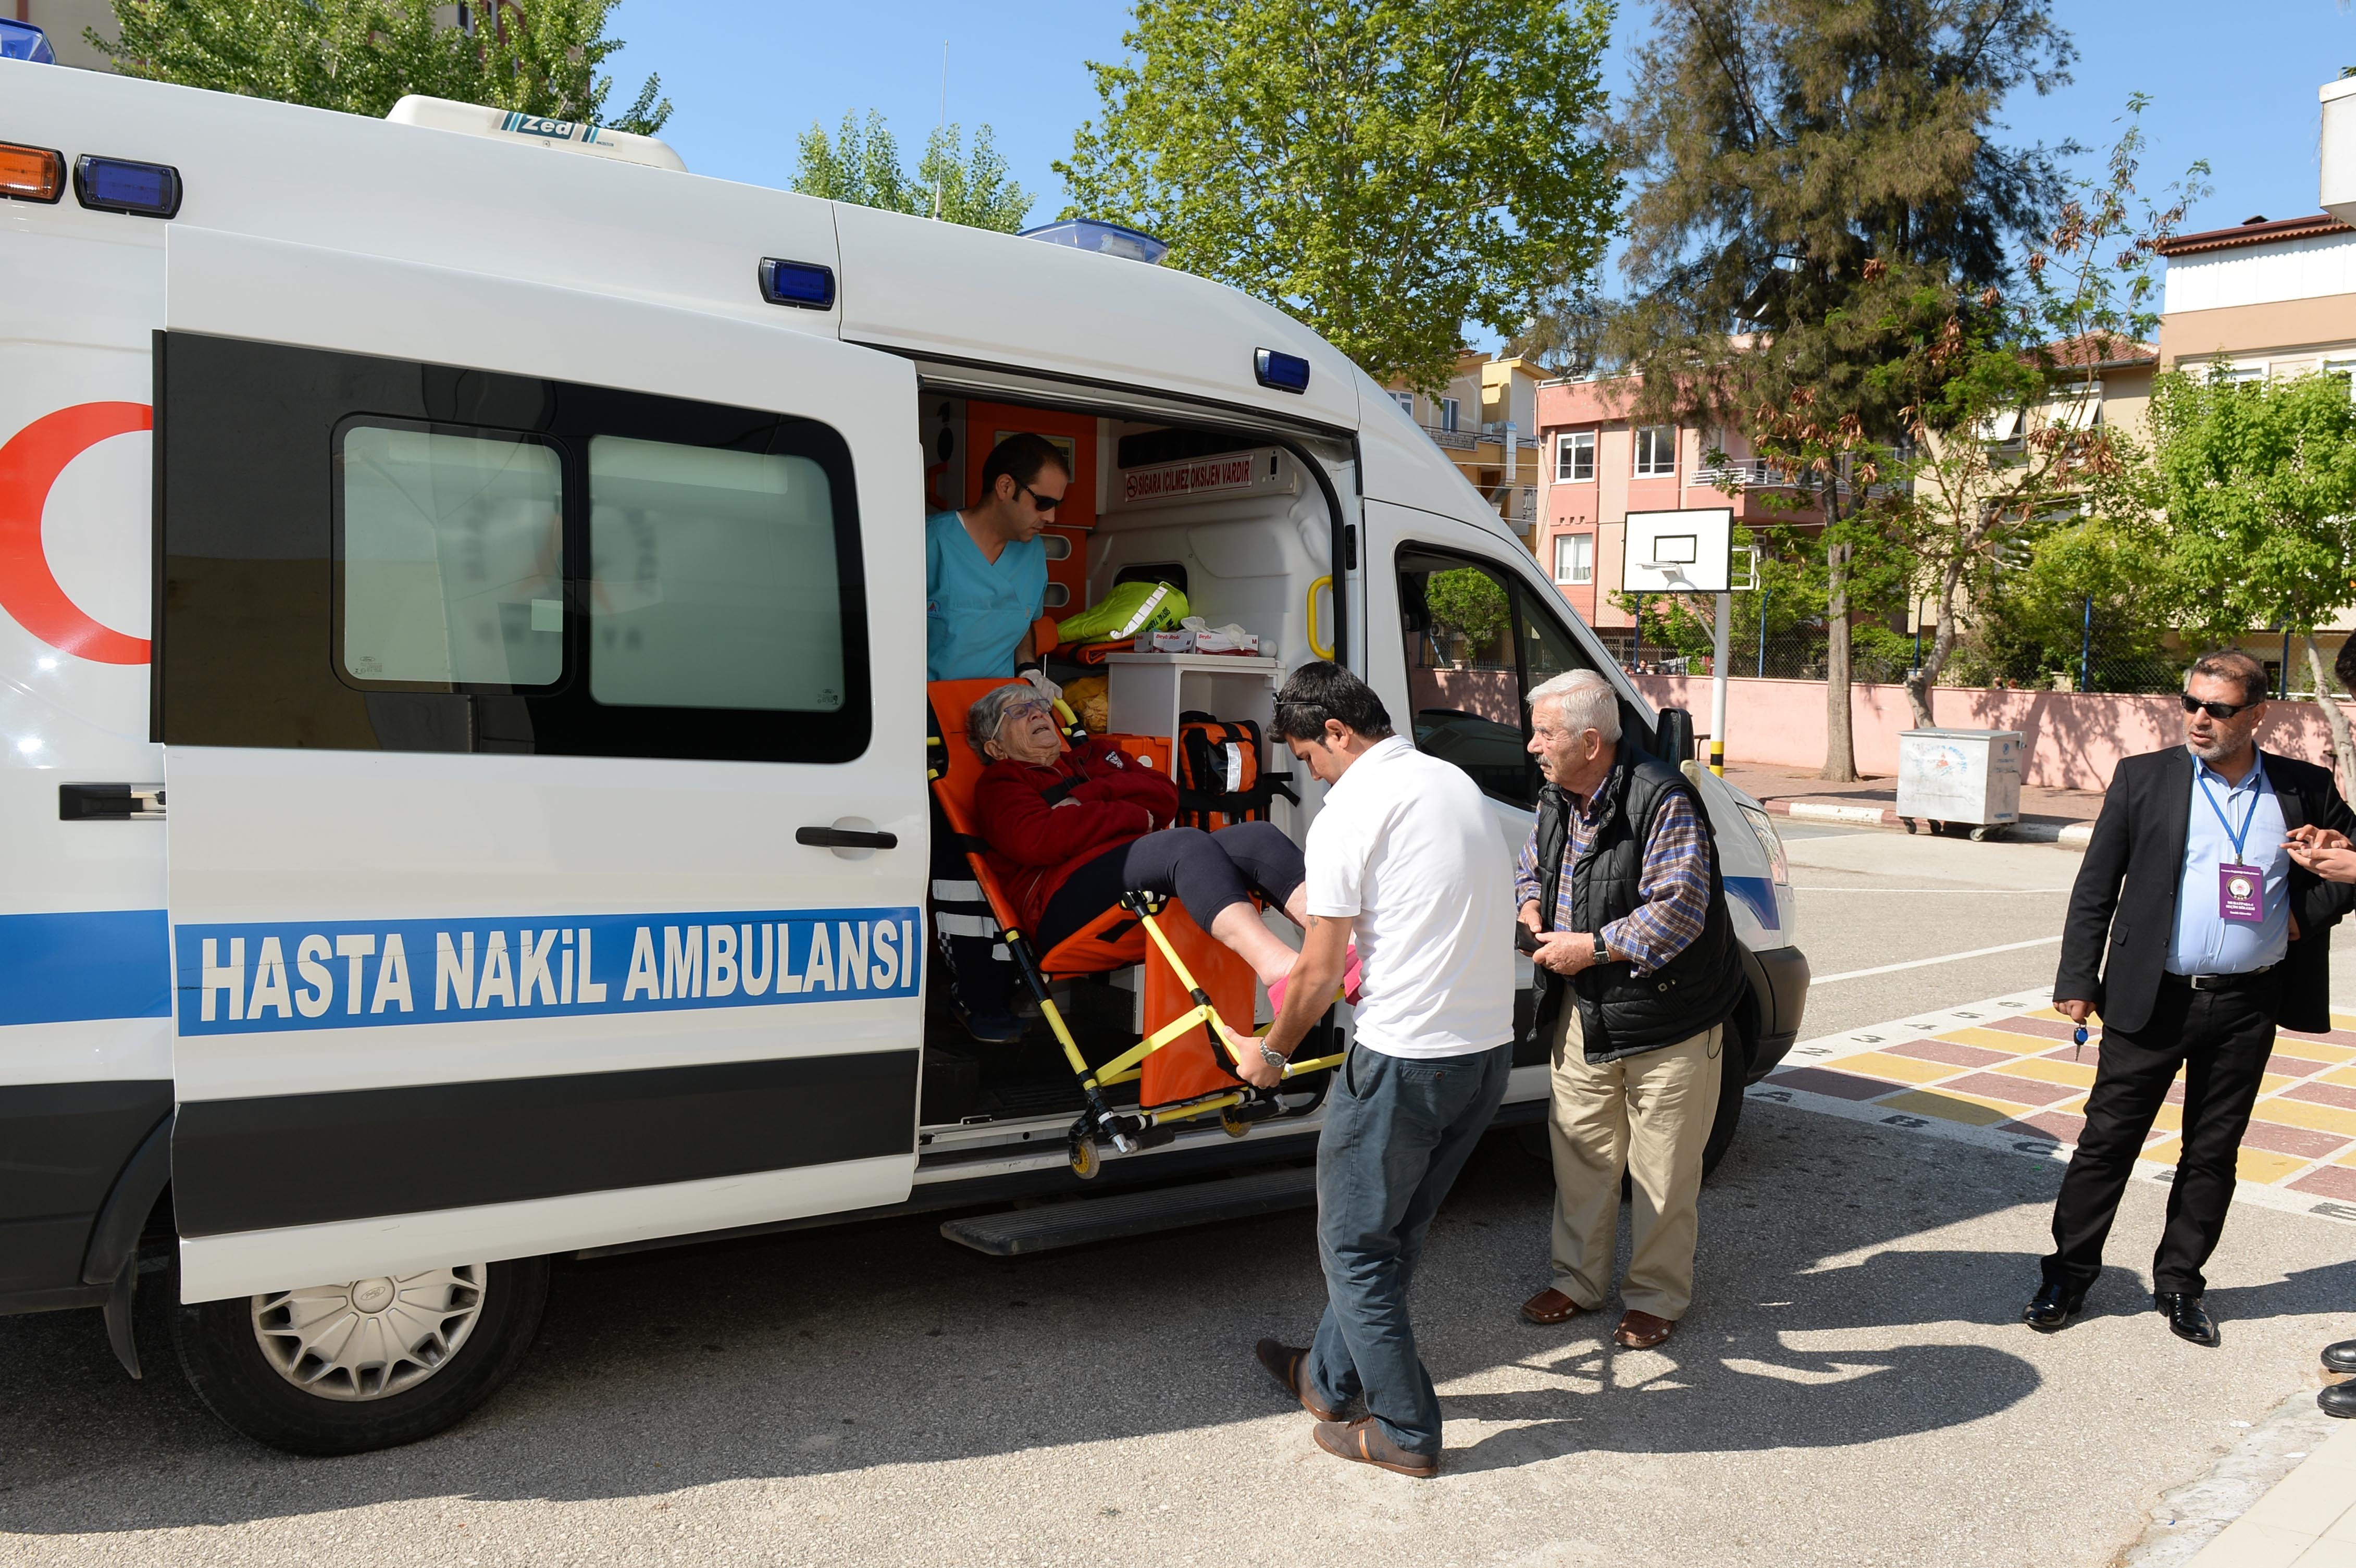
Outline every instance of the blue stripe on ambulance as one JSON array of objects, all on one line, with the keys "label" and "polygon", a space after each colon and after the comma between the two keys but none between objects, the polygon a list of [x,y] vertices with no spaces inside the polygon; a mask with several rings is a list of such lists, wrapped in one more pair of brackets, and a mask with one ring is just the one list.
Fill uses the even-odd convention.
[{"label": "blue stripe on ambulance", "polygon": [[178,1032],[185,1036],[759,1006],[916,997],[919,989],[922,932],[919,910],[904,907],[485,919],[182,924],[177,928]]},{"label": "blue stripe on ambulance", "polygon": [[1723,876],[1721,880],[1726,892],[1747,906],[1762,926],[1771,931],[1776,929],[1780,923],[1772,880],[1766,878]]},{"label": "blue stripe on ambulance", "polygon": [[0,915],[0,1025],[33,1024],[171,1016],[171,971],[166,912],[161,909]]}]

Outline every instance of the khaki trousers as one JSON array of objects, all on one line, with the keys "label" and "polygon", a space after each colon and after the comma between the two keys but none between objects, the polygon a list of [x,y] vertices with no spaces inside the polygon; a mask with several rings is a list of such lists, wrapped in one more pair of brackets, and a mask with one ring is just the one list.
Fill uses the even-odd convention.
[{"label": "khaki trousers", "polygon": [[1623,1167],[1631,1178],[1633,1252],[1622,1293],[1624,1307],[1673,1321],[1683,1317],[1691,1303],[1697,1233],[1697,1206],[1704,1147],[1714,1119],[1722,1071],[1722,1026],[1658,1049],[1596,1066],[1585,1061],[1580,1011],[1566,997],[1552,1032],[1550,1143],[1557,1190],[1552,1239],[1554,1285],[1583,1308],[1598,1308],[1610,1293]]}]

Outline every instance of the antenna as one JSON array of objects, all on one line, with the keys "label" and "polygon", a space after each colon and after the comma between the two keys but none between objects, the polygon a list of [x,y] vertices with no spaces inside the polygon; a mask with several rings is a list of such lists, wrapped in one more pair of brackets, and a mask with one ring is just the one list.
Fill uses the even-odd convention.
[{"label": "antenna", "polygon": [[[945,135],[946,121],[946,97],[949,46],[948,40],[944,40],[939,115],[937,124],[937,148]],[[940,167],[937,165],[934,197],[933,219],[937,221],[942,216],[942,182]]]}]

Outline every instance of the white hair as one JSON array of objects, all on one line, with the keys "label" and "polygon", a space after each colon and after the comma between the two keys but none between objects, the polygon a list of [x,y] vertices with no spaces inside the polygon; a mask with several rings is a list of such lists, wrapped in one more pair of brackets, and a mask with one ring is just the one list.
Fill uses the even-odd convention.
[{"label": "white hair", "polygon": [[1622,734],[1617,694],[1603,675],[1590,668],[1580,668],[1551,677],[1535,688],[1526,699],[1535,715],[1539,703],[1551,701],[1557,704],[1558,723],[1575,732],[1594,729],[1605,741],[1616,741]]}]

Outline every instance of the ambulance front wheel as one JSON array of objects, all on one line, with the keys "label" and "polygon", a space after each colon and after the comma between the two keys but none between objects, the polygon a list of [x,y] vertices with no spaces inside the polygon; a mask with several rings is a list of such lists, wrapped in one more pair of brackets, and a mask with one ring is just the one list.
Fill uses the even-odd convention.
[{"label": "ambulance front wheel", "polygon": [[174,1338],[180,1362],[198,1395],[226,1424],[259,1443],[312,1457],[348,1455],[412,1443],[448,1428],[481,1404],[514,1372],[531,1345],[547,1300],[549,1271],[545,1258],[465,1264],[178,1307],[174,1311]]}]

